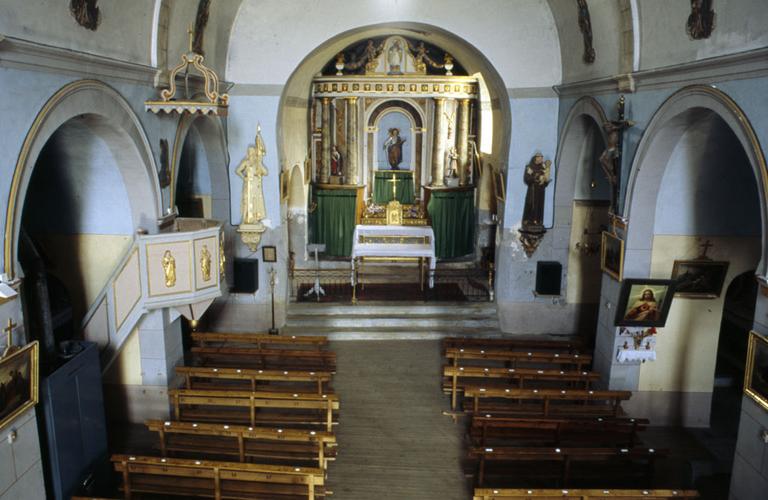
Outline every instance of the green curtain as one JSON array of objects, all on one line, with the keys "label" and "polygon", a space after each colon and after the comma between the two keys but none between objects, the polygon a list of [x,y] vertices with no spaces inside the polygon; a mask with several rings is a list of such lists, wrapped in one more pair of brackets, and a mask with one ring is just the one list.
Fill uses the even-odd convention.
[{"label": "green curtain", "polygon": [[414,200],[414,192],[413,171],[387,170],[389,171],[376,171],[374,177],[374,188],[373,199],[374,203],[382,205],[387,203],[393,199],[392,194],[392,176],[394,175],[397,181],[396,183],[397,199],[401,204],[413,204]]},{"label": "green curtain", "polygon": [[324,243],[326,246],[325,255],[349,257],[351,255],[352,241],[355,225],[355,213],[357,194],[356,188],[348,190],[342,189],[325,190],[319,189],[316,193],[317,208],[314,214],[314,221],[310,222],[310,230],[314,230],[314,243]]},{"label": "green curtain", "polygon": [[427,208],[431,218],[435,237],[436,257],[441,258],[456,258],[472,253],[474,249],[474,189],[457,191],[433,191]]}]

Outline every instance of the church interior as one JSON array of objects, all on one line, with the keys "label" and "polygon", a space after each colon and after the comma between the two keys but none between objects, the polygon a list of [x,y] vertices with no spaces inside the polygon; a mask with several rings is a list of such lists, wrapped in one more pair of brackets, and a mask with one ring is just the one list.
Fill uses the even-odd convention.
[{"label": "church interior", "polygon": [[748,500],[768,497],[768,11],[763,0],[328,0],[324,1],[232,0],[6,0],[0,3],[0,185],[3,238],[0,283],[0,500],[152,498],[399,500],[435,499],[684,498]]}]

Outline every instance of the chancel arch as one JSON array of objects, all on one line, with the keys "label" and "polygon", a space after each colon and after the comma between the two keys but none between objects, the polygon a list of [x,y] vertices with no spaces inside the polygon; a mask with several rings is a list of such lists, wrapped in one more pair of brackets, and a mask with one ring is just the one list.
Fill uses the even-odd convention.
[{"label": "chancel arch", "polygon": [[603,108],[594,98],[586,97],[576,102],[568,114],[559,143],[557,158],[560,166],[557,172],[555,198],[555,209],[558,213],[558,218],[569,221],[570,231],[566,277],[566,299],[568,303],[577,305],[581,311],[578,320],[579,331],[594,331],[596,325],[602,275],[600,268],[601,232],[608,229],[610,196],[610,187],[597,159],[606,147],[606,136],[602,125],[607,119]]},{"label": "chancel arch", "polygon": [[[664,328],[659,331],[656,347],[666,356],[653,364],[635,367],[637,383],[630,408],[647,413],[659,422],[698,427],[708,427],[714,389],[718,342],[745,341],[747,335],[726,338],[720,333],[728,285],[738,276],[751,271],[760,279],[763,274],[765,246],[765,160],[748,119],[727,94],[710,87],[694,86],[672,95],[654,115],[640,143],[632,166],[627,203],[628,223],[624,261],[624,277],[670,279],[685,275],[677,269],[694,269],[698,266],[721,266],[722,279],[707,296],[697,295],[680,284]],[[614,298],[604,291],[602,300],[613,303]],[[613,336],[599,337],[611,339],[608,348],[613,350]],[[610,315],[616,311],[606,309],[599,313]]]}]

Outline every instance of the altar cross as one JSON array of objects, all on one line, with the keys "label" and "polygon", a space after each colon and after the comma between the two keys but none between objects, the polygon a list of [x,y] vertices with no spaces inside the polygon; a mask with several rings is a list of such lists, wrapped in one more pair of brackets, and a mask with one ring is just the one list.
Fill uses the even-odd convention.
[{"label": "altar cross", "polygon": [[390,180],[385,181],[392,184],[392,191],[393,199],[397,199],[397,184],[398,180],[395,174],[396,173],[392,173],[392,177]]}]

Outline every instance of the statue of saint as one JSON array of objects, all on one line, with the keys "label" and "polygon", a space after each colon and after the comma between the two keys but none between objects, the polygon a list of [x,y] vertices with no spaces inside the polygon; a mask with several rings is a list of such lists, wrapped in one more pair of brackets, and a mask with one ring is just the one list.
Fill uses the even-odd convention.
[{"label": "statue of saint", "polygon": [[332,146],[331,157],[331,175],[336,176],[343,175],[343,160],[341,154],[338,150],[337,146],[335,144]]},{"label": "statue of saint", "polygon": [[172,254],[170,250],[165,250],[162,260],[162,265],[164,273],[165,279],[165,285],[167,288],[171,288],[175,286],[176,282],[176,264],[175,259]]},{"label": "statue of saint", "polygon": [[458,177],[458,155],[457,151],[455,147],[450,147],[446,153],[446,160],[445,165],[444,176],[446,180]]},{"label": "statue of saint", "polygon": [[268,170],[263,164],[263,159],[266,154],[266,149],[260,133],[260,126],[256,137],[255,146],[248,147],[246,159],[242,161],[236,170],[236,174],[243,179],[243,186],[241,204],[241,214],[242,218],[241,225],[250,224],[257,224],[266,217],[266,211],[262,186],[263,177],[268,175]]},{"label": "statue of saint", "polygon": [[402,144],[407,140],[400,138],[399,129],[395,128],[390,128],[388,131],[388,137],[384,142],[383,147],[387,152],[388,161],[392,170],[399,170],[399,165],[402,161]]},{"label": "statue of saint", "polygon": [[207,245],[203,245],[201,252],[200,262],[202,275],[204,281],[209,281],[211,278],[211,255],[208,249]]},{"label": "statue of saint", "polygon": [[401,66],[403,59],[403,48],[401,44],[400,40],[395,40],[388,50],[387,59],[389,67],[388,74],[401,74],[402,72]]},{"label": "statue of saint", "polygon": [[551,182],[550,175],[551,160],[544,161],[542,154],[537,152],[525,168],[524,175],[524,181],[527,186],[523,216],[523,227],[539,227],[543,226],[543,219],[545,195],[545,188]]}]

